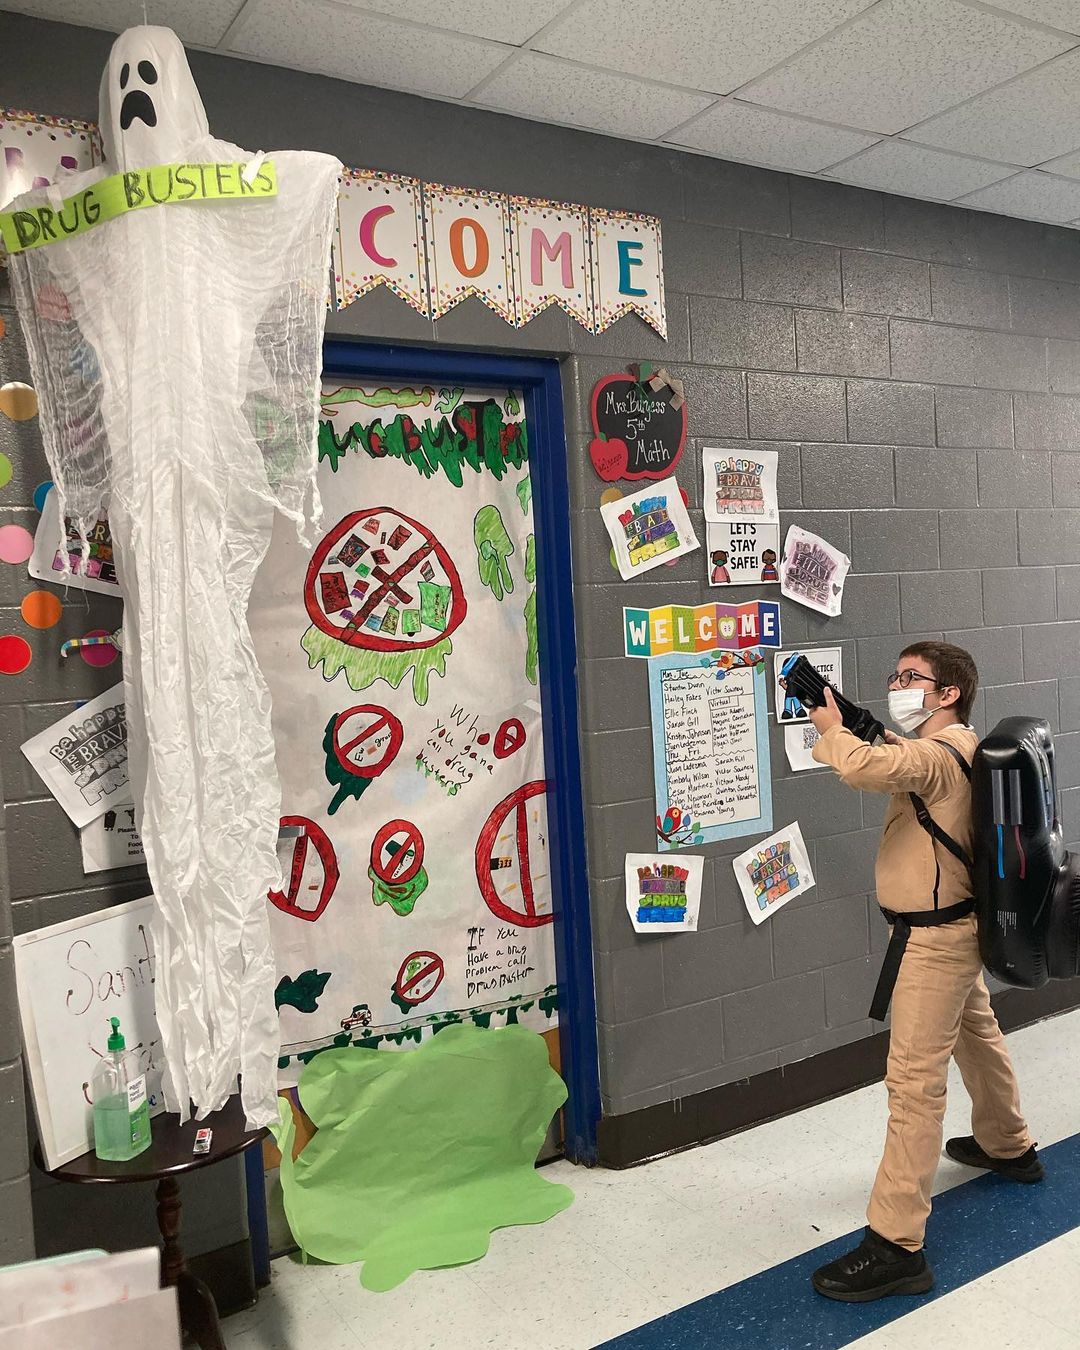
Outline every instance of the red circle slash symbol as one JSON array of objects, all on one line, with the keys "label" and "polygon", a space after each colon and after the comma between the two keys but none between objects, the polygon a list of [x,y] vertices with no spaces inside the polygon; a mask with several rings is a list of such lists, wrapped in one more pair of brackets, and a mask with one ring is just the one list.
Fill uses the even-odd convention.
[{"label": "red circle slash symbol", "polygon": [[522,722],[516,718],[508,718],[501,724],[496,734],[493,745],[493,752],[496,758],[501,760],[509,757],[524,745],[526,740],[526,733]]},{"label": "red circle slash symbol", "polygon": [[445,973],[443,959],[432,951],[418,951],[410,954],[402,963],[395,982],[395,992],[404,1002],[414,1005],[422,1003],[432,996],[441,983]]},{"label": "red circle slash symbol", "polygon": [[378,777],[392,762],[400,749],[403,738],[403,727],[399,719],[387,709],[378,705],[359,705],[340,712],[335,721],[333,731],[333,749],[337,761],[346,772],[367,779]]},{"label": "red circle slash symbol", "polygon": [[419,873],[424,855],[424,839],[417,826],[405,819],[393,819],[382,826],[374,837],[371,850],[371,868],[379,879],[388,885],[401,885],[410,881]]},{"label": "red circle slash symbol", "polygon": [[493,809],[478,838],[475,855],[476,876],[481,893],[489,909],[499,918],[522,927],[538,927],[552,922],[551,889],[547,858],[545,801],[546,785],[545,780],[535,780],[514,790]]},{"label": "red circle slash symbol", "polygon": [[[329,837],[317,823],[303,816],[290,815],[280,818],[280,828],[301,827],[305,833],[293,840],[293,849],[286,891],[270,890],[267,895],[271,903],[283,913],[310,922],[316,921],[326,908],[335,891],[339,878],[339,869],[335,849]],[[304,908],[301,903],[306,867],[309,861],[322,870],[322,881],[309,881],[306,890],[319,892],[315,908]],[[309,855],[313,849],[314,859]]]}]

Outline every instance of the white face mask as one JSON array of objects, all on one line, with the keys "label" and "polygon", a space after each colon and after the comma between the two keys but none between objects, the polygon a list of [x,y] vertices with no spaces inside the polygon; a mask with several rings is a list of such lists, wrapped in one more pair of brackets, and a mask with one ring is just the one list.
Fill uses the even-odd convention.
[{"label": "white face mask", "polygon": [[938,709],[929,709],[924,707],[925,690],[910,688],[891,690],[888,694],[889,717],[896,726],[906,733],[913,732],[931,717]]}]

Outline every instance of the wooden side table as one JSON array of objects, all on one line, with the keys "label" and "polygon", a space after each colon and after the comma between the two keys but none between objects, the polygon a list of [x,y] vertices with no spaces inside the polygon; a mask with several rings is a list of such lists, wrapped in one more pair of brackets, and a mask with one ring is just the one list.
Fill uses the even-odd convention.
[{"label": "wooden side table", "polygon": [[[256,1144],[267,1134],[267,1129],[247,1130],[239,1096],[235,1094],[222,1110],[200,1121],[190,1120],[180,1126],[178,1115],[166,1113],[152,1118],[152,1142],[148,1150],[128,1162],[100,1161],[92,1151],[64,1164],[48,1173],[59,1180],[79,1184],[119,1184],[155,1181],[157,1222],[162,1241],[161,1268],[162,1284],[176,1287],[182,1331],[204,1350],[225,1350],[215,1300],[205,1283],[190,1272],[180,1242],[182,1208],[178,1176],[236,1155]],[[196,1156],[192,1152],[198,1128],[210,1128],[213,1132],[210,1153]],[[35,1149],[35,1162],[46,1172],[40,1151]]]}]

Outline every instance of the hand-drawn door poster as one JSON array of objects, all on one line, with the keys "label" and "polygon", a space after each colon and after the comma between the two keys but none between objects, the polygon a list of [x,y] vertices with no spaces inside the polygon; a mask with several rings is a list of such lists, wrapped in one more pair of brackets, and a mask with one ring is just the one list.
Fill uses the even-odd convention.
[{"label": "hand-drawn door poster", "polygon": [[555,983],[536,625],[536,574],[527,433],[521,397],[511,391],[324,385],[319,431],[319,484],[324,510],[320,539],[307,551],[280,520],[251,605],[251,625],[259,661],[270,686],[282,799],[282,889],[271,895],[282,1039],[281,1082],[294,1082],[307,1053],[331,1045],[407,1046],[436,1024],[468,1018],[484,1026],[515,1019],[543,1031],[554,1024]]}]

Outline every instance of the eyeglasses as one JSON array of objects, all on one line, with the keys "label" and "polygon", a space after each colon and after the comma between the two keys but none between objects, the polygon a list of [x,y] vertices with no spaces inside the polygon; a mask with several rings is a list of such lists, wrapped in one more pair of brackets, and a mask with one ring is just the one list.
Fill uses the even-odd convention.
[{"label": "eyeglasses", "polygon": [[942,688],[948,687],[943,685],[934,678],[912,668],[906,668],[899,671],[894,671],[888,678],[886,686],[890,687],[896,684],[902,689],[907,689],[914,680],[924,681]]}]

